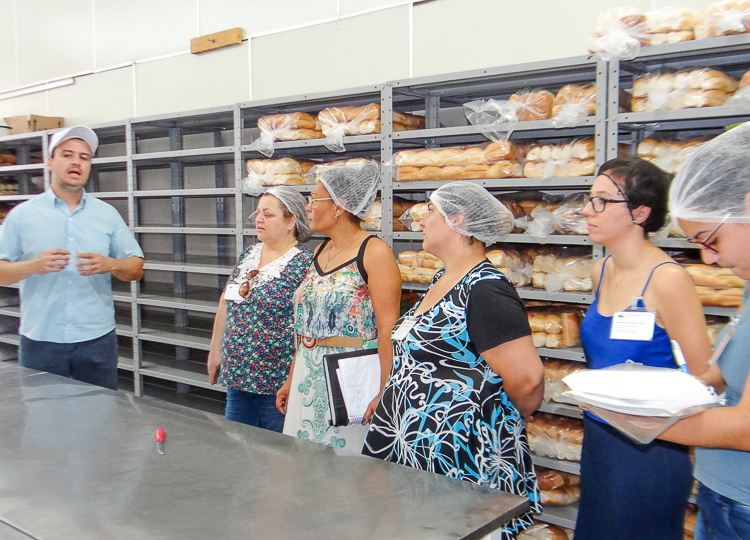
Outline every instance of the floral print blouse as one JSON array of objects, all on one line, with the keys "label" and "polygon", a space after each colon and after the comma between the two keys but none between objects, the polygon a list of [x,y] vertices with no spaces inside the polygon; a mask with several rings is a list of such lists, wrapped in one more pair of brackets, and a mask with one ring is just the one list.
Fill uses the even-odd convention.
[{"label": "floral print blouse", "polygon": [[[221,385],[253,393],[269,395],[275,394],[285,381],[289,373],[289,367],[294,355],[294,312],[293,303],[295,291],[305,277],[313,255],[307,248],[298,245],[289,250],[285,255],[263,267],[251,282],[250,295],[242,302],[226,301],[227,307],[226,325],[221,346],[221,368],[219,381]],[[228,281],[239,283],[244,282],[248,273],[258,268],[263,244],[259,243],[245,249]]]}]

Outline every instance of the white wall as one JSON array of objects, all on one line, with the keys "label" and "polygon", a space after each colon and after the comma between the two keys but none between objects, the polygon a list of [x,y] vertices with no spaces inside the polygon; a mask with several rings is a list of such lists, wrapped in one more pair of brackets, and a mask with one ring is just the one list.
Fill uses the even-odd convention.
[{"label": "white wall", "polygon": [[[193,0],[0,0],[4,31],[0,32],[0,117],[29,113],[65,117],[67,124],[102,122],[279,97],[379,83],[397,79],[586,54],[586,43],[599,11],[625,3],[646,10],[673,4],[668,0],[536,0],[528,3],[496,0]],[[189,54],[189,39],[238,26],[243,28],[246,41],[239,45],[200,55]],[[10,90],[68,76],[75,76],[73,85],[4,100]],[[699,9],[709,4],[711,0],[682,0],[677,4]]]}]

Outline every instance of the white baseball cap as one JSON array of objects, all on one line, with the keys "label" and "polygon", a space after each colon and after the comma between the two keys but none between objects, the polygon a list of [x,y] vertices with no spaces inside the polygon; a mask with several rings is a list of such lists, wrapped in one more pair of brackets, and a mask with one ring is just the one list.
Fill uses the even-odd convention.
[{"label": "white baseball cap", "polygon": [[98,138],[95,132],[86,126],[78,125],[57,132],[50,138],[48,151],[50,156],[52,155],[55,148],[61,143],[70,139],[80,139],[87,143],[91,150],[92,157],[95,153],[98,146]]}]

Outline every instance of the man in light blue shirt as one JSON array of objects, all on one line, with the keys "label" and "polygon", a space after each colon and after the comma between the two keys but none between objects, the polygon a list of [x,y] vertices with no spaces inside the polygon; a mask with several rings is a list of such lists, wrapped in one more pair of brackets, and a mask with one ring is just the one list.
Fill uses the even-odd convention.
[{"label": "man in light blue shirt", "polygon": [[143,253],[122,218],[114,207],[87,194],[83,189],[91,170],[91,162],[98,145],[97,135],[86,126],[77,126],[55,133],[50,140],[48,166],[51,173],[51,189],[15,207],[7,216],[0,230],[0,286],[20,282],[21,316],[19,362],[22,366],[50,372],[113,389],[117,389],[117,342],[111,284],[111,275],[123,281],[139,280],[143,274]]}]

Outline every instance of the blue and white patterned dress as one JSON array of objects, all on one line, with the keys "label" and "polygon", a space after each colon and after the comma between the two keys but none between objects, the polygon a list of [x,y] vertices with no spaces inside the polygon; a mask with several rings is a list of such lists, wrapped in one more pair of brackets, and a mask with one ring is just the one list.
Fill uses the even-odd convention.
[{"label": "blue and white patterned dress", "polygon": [[[531,512],[541,512],[539,493],[528,444],[524,420],[503,389],[503,381],[480,356],[470,339],[466,312],[472,286],[483,280],[508,280],[488,260],[473,268],[435,307],[420,315],[414,327],[403,340],[394,341],[393,367],[366,439],[363,454],[528,497],[532,501]],[[509,539],[532,523],[530,513],[510,522],[498,538]],[[435,276],[433,283],[443,274],[442,270]],[[413,315],[414,307],[405,316]]]}]

